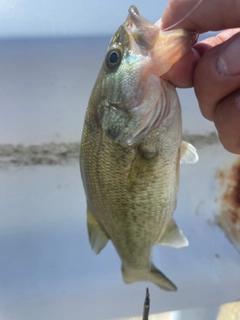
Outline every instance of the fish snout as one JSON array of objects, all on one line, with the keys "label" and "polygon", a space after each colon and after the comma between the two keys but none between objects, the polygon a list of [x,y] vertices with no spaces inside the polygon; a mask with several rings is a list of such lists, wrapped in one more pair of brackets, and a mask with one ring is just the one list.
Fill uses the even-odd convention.
[{"label": "fish snout", "polygon": [[124,25],[128,28],[128,30],[132,35],[135,41],[141,49],[145,50],[149,50],[153,48],[158,38],[159,29],[157,26],[140,15],[139,11],[136,6],[131,6],[129,9],[129,14]]}]

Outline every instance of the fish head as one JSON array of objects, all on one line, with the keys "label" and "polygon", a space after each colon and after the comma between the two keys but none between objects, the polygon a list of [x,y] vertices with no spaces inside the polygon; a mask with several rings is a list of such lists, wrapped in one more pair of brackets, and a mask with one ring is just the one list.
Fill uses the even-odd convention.
[{"label": "fish head", "polygon": [[[129,10],[129,14],[125,22],[117,31],[113,37],[108,48],[103,66],[104,72],[102,91],[102,99],[105,99],[111,105],[122,110],[130,110],[142,103],[146,89],[146,82],[150,74],[150,68],[152,61],[149,50],[154,44],[150,42],[155,42],[158,36],[158,28],[153,24],[144,19],[131,8]],[[143,28],[141,20],[144,20],[144,28]]]},{"label": "fish head", "polygon": [[[141,16],[138,10],[135,6],[131,6],[126,21],[119,28],[111,40],[100,72],[95,87],[94,96],[97,97],[96,103],[99,121],[103,130],[108,135],[116,142],[124,146],[130,146],[136,144],[161,123],[169,112],[168,99],[166,98],[167,92],[161,85],[160,77],[169,69],[176,59],[179,59],[191,46],[196,37],[193,33],[184,30],[176,34],[172,35],[173,31],[161,32],[158,24],[154,24]],[[168,51],[169,46],[174,54],[172,54]]]}]

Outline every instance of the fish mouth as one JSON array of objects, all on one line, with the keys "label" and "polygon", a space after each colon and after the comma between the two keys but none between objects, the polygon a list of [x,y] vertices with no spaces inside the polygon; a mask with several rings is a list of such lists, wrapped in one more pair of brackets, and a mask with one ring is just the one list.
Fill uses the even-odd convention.
[{"label": "fish mouth", "polygon": [[133,39],[135,43],[134,49],[135,51],[140,50],[140,54],[147,56],[151,56],[152,62],[152,67],[151,72],[159,77],[168,71],[174,63],[178,61],[197,41],[198,37],[198,33],[194,30],[184,29],[178,29],[166,31],[160,29],[160,25],[158,22],[154,24],[141,16],[136,6],[131,6],[129,9],[127,19],[123,25],[128,33]]},{"label": "fish mouth", "polygon": [[138,45],[141,48],[145,50],[151,50],[155,45],[157,41],[159,32],[159,28],[157,26],[140,15],[139,11],[136,6],[131,6],[128,11],[129,13],[125,22],[124,25],[132,35],[135,41]]}]

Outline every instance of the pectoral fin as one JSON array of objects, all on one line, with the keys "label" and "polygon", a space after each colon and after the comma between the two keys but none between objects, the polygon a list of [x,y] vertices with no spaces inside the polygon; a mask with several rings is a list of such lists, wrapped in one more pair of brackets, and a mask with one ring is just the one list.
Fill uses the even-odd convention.
[{"label": "pectoral fin", "polygon": [[183,164],[193,164],[197,162],[198,160],[198,155],[195,148],[189,143],[182,141],[180,155],[180,163]]},{"label": "pectoral fin", "polygon": [[167,228],[164,234],[160,239],[158,242],[159,244],[168,246],[176,248],[179,248],[184,247],[189,245],[189,243],[186,237],[184,236],[182,232],[178,227],[173,219],[172,219]]},{"label": "pectoral fin", "polygon": [[89,239],[91,246],[93,250],[96,254],[100,253],[100,251],[104,248],[107,243],[109,239],[102,227],[100,225],[94,217],[91,211],[87,207],[87,219],[88,231]]}]

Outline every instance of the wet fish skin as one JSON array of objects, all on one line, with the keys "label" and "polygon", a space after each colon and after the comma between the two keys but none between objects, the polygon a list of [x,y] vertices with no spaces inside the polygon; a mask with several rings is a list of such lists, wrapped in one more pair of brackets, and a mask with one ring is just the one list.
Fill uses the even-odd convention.
[{"label": "wet fish skin", "polygon": [[[87,214],[89,238],[92,248],[98,254],[110,239],[115,247],[122,261],[123,280],[127,283],[138,281],[151,281],[163,289],[173,291],[177,289],[171,281],[155,267],[151,260],[151,253],[153,245],[157,243],[174,247],[187,246],[188,242],[176,225],[172,217],[176,206],[179,177],[180,156],[182,162],[197,162],[196,150],[185,142],[181,151],[182,138],[181,111],[176,89],[169,83],[161,78],[161,70],[165,70],[167,64],[171,67],[171,61],[166,62],[164,68],[161,67],[161,51],[165,62],[168,42],[172,48],[171,35],[168,30],[169,40],[161,36],[155,25],[142,18],[135,7],[131,7],[126,21],[118,30],[111,40],[105,59],[92,92],[86,114],[82,137],[80,153],[80,163],[81,173],[87,200]],[[191,31],[179,32],[185,36],[176,38],[176,31],[172,31],[173,37],[176,44],[183,54],[191,45],[194,37]]]}]

